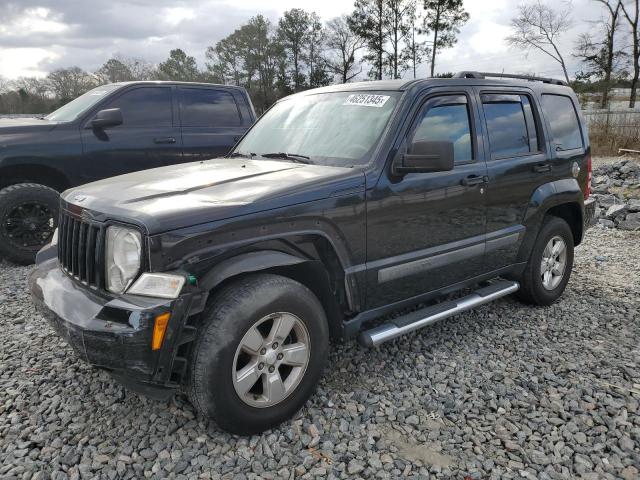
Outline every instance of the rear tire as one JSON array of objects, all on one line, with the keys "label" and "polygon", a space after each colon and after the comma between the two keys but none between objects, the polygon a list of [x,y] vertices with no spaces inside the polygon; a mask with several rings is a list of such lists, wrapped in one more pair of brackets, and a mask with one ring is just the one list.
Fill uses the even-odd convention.
[{"label": "rear tire", "polygon": [[521,279],[520,290],[516,293],[517,297],[526,303],[544,306],[552,304],[562,295],[570,278],[574,257],[574,243],[572,231],[566,221],[558,217],[548,216],[544,221]]},{"label": "rear tire", "polygon": [[59,204],[59,192],[40,184],[30,183],[22,183],[9,186],[0,190],[0,255],[13,262],[25,265],[32,264],[38,251],[49,242],[57,225]]},{"label": "rear tire", "polygon": [[203,322],[192,352],[187,387],[187,392],[192,403],[202,415],[212,420],[223,429],[232,433],[245,435],[258,433],[277,425],[293,416],[303,405],[313,392],[322,374],[328,354],[329,334],[327,321],[322,305],[312,292],[302,284],[288,278],[269,274],[259,274],[248,276],[229,285],[213,298],[203,315]]}]

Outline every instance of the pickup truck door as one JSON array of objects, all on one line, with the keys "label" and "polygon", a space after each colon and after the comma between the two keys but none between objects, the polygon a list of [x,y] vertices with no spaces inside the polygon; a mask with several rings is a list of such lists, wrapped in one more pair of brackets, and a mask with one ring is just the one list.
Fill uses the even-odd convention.
[{"label": "pickup truck door", "polygon": [[476,87],[477,96],[488,141],[485,145],[489,180],[486,197],[487,205],[487,243],[486,270],[491,271],[512,265],[516,262],[518,251],[525,234],[524,217],[532,196],[538,187],[553,180],[554,166],[547,151],[540,120],[541,116],[531,91],[510,87],[493,88],[485,87]]},{"label": "pickup truck door", "polygon": [[251,119],[245,118],[239,107],[237,98],[231,89],[190,86],[178,87],[184,158],[184,162],[203,160],[225,156],[243,135],[251,123]]},{"label": "pickup truck door", "polygon": [[171,86],[149,86],[143,85],[127,89],[115,97],[100,105],[97,110],[117,108],[121,110],[123,121],[121,125],[96,129],[91,127],[91,120],[96,112],[94,111],[81,125],[81,134],[86,175],[85,182],[136,171],[178,163],[182,162],[182,141],[173,103]]},{"label": "pickup truck door", "polygon": [[460,87],[453,90],[431,90],[420,97],[411,110],[409,126],[397,141],[395,158],[403,153],[414,140],[450,141],[454,143],[455,165],[452,171],[429,173],[409,173],[400,178],[394,177],[388,167],[382,174],[376,186],[367,193],[367,309],[407,299],[458,283],[483,273],[485,245],[486,210],[484,194],[487,171],[485,163],[480,123],[472,89]]}]

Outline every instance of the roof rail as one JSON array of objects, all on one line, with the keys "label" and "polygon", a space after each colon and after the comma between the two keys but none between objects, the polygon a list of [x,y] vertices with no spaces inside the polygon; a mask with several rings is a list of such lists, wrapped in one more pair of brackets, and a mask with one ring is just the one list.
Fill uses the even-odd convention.
[{"label": "roof rail", "polygon": [[462,71],[455,74],[453,78],[467,78],[484,79],[488,77],[495,78],[500,78],[521,79],[531,81],[538,81],[550,84],[568,86],[566,81],[550,78],[516,74],[496,73],[468,71]]}]

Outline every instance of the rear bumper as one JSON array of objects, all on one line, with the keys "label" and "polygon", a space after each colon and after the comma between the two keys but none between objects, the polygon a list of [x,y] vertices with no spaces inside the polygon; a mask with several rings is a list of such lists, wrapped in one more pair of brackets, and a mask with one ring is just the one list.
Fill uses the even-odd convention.
[{"label": "rear bumper", "polygon": [[[174,300],[167,300],[124,295],[119,297],[104,296],[72,279],[58,267],[57,258],[40,263],[30,275],[29,286],[36,309],[45,317],[55,330],[73,349],[80,358],[92,365],[106,370],[127,387],[152,398],[161,399],[169,398],[180,384],[186,368],[186,359],[177,356],[179,346],[191,340],[194,334],[185,323],[196,295],[188,293]],[[156,316],[168,312],[172,313],[161,350],[152,351],[151,346],[153,324]]]},{"label": "rear bumper", "polygon": [[596,215],[597,207],[597,202],[595,198],[591,197],[584,201],[584,228],[585,230],[597,223],[597,213]]}]

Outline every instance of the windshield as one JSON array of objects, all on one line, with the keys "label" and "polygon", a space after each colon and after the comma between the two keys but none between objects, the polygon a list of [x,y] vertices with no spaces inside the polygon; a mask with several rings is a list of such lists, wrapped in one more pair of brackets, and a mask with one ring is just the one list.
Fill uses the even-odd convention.
[{"label": "windshield", "polygon": [[88,109],[104,98],[107,94],[120,87],[120,85],[111,84],[109,85],[104,85],[93,89],[89,91],[46,116],[44,118],[48,120],[62,122],[69,122],[75,120],[80,114]]},{"label": "windshield", "polygon": [[296,96],[282,101],[271,108],[246,135],[231,155],[266,155],[272,158],[297,159],[308,163],[339,166],[363,165],[368,162],[397,103],[401,92],[368,92],[356,93],[352,91]]}]

